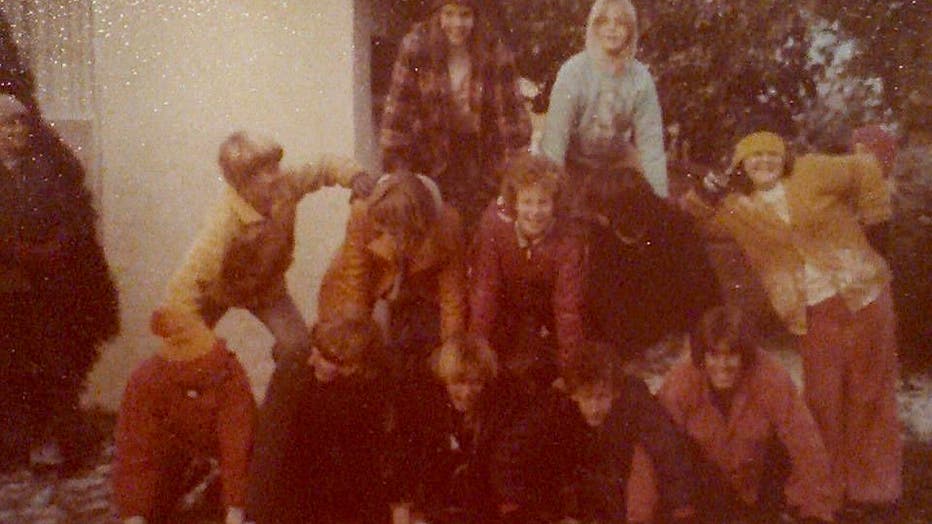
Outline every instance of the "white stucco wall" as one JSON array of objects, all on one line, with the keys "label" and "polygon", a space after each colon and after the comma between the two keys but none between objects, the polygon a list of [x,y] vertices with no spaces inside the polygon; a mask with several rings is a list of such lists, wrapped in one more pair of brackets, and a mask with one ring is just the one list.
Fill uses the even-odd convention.
[{"label": "white stucco wall", "polygon": [[[90,380],[86,401],[110,408],[117,406],[128,376],[137,363],[155,351],[158,340],[148,333],[148,316],[159,301],[168,280],[224,186],[215,163],[217,146],[227,134],[240,128],[271,135],[285,145],[285,163],[309,160],[322,151],[353,155],[372,166],[374,153],[368,92],[368,22],[364,0],[273,1],[269,0],[161,0],[157,2],[128,2],[121,0],[95,0],[95,67],[101,155],[101,210],[103,242],[121,293],[122,334],[107,347]],[[341,241],[348,207],[346,189],[326,189],[305,199],[300,208],[295,265],[288,275],[290,288],[309,321],[313,319],[317,286],[331,255]],[[248,369],[256,393],[261,395],[271,370],[271,338],[261,324],[242,312],[232,312],[217,326]]]}]

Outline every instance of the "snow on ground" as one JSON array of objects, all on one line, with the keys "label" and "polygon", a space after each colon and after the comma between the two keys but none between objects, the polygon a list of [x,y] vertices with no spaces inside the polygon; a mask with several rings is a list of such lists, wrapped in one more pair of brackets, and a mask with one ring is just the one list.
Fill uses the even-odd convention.
[{"label": "snow on ground", "polygon": [[[925,444],[932,444],[932,374],[912,372],[903,377],[898,385],[897,400],[906,438]],[[671,346],[661,344],[649,350],[644,360],[634,363],[631,367],[631,371],[644,379],[652,392],[656,393],[662,383],[662,377],[672,364],[682,357],[682,352],[668,349]],[[779,359],[789,372],[797,386],[802,390],[804,386],[802,376],[802,364],[799,355],[791,348],[787,339],[783,337],[777,336],[765,341],[764,348]]]},{"label": "snow on ground", "polygon": [[[110,486],[109,481],[113,451],[112,439],[108,439],[103,445],[96,463],[71,476],[63,476],[53,471],[31,471],[26,469],[0,474],[0,524],[120,524],[110,503]],[[911,373],[904,377],[899,387],[898,398],[906,443],[904,474],[905,487],[901,515],[895,522],[908,524],[930,522],[929,509],[932,505],[927,488],[932,483],[932,377],[929,373]],[[645,359],[634,364],[631,371],[644,378],[653,392],[659,388],[663,374],[680,356],[678,351],[667,349],[661,345],[649,351]],[[801,384],[801,365],[798,355],[790,350],[786,340],[777,339],[764,346],[786,365],[797,384]],[[185,522],[209,524],[216,520],[196,518]]]}]

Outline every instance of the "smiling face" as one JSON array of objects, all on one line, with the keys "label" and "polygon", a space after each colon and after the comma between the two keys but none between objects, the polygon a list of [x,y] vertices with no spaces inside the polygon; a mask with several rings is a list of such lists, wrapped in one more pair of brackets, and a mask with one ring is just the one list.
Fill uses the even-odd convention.
[{"label": "smiling face", "polygon": [[547,231],[554,218],[555,205],[553,192],[545,189],[539,183],[517,189],[515,202],[516,222],[521,234],[532,240],[539,238]]},{"label": "smiling face", "polygon": [[616,56],[627,50],[632,34],[632,30],[628,16],[621,4],[617,3],[609,3],[601,14],[595,18],[595,35],[603,52],[610,56]]},{"label": "smiling face", "polygon": [[761,190],[767,190],[773,188],[783,175],[784,167],[784,157],[779,154],[771,152],[754,153],[742,161],[742,167],[749,178],[753,183],[756,189]]},{"label": "smiling face", "polygon": [[467,44],[475,24],[475,16],[472,8],[455,2],[449,2],[441,7],[439,13],[440,26],[448,42],[451,47],[461,47]]},{"label": "smiling face", "polygon": [[707,352],[704,357],[704,368],[710,384],[716,391],[723,392],[731,391],[735,386],[740,375],[742,364],[741,354],[738,350],[734,349],[727,343],[720,343],[711,350]]}]

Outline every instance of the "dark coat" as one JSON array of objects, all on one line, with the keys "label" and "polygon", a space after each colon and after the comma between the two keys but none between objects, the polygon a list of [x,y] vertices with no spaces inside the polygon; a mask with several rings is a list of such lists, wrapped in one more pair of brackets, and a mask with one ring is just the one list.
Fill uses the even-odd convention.
[{"label": "dark coat", "polygon": [[25,279],[13,288],[0,283],[0,299],[5,303],[23,304],[38,301],[45,306],[39,319],[13,318],[32,324],[41,322],[47,332],[52,331],[63,337],[74,337],[89,346],[88,351],[96,355],[96,345],[116,334],[119,326],[117,295],[96,231],[97,214],[92,205],[91,195],[84,185],[85,173],[79,161],[52,129],[35,117],[29,117],[35,131],[31,145],[32,154],[13,171],[0,165],[0,246],[0,275],[17,274]]},{"label": "dark coat", "polygon": [[531,433],[535,400],[517,381],[502,379],[488,384],[480,397],[474,424],[466,426],[463,415],[454,410],[443,387],[436,383],[423,398],[419,416],[404,420],[400,441],[406,447],[397,456],[402,457],[396,470],[398,482],[406,492],[401,497],[413,501],[416,509],[424,511],[433,522],[478,523],[505,522],[506,518],[499,516],[498,506],[508,502],[522,507],[522,515],[536,514],[547,507],[556,488],[554,475],[547,474],[547,447],[536,442],[540,435]]},{"label": "dark coat", "polygon": [[321,523],[377,523],[389,518],[389,504],[383,462],[386,441],[387,389],[381,381],[351,377],[324,384],[314,381],[303,398],[297,400],[300,414],[290,426],[280,428],[281,437],[288,445],[289,454],[274,474],[274,478],[251,479],[272,488],[263,491],[263,500],[251,502],[250,517],[258,524]]},{"label": "dark coat", "polygon": [[668,334],[688,332],[704,311],[719,302],[720,294],[715,274],[708,261],[702,238],[689,218],[656,198],[657,218],[649,220],[643,236],[631,242],[624,240],[610,227],[588,223],[587,257],[589,270],[585,288],[588,336],[611,343],[626,357],[633,357]]},{"label": "dark coat", "polygon": [[84,170],[77,159],[48,126],[32,115],[31,154],[10,169],[0,163],[0,314],[5,326],[0,332],[0,390],[0,461],[4,461],[8,450],[20,455],[45,434],[49,427],[64,447],[67,460],[77,459],[82,453],[81,446],[70,446],[66,443],[86,440],[86,432],[79,430],[78,401],[87,375],[98,358],[100,344],[117,333],[119,326],[118,296],[96,230],[97,217],[90,194],[84,186]]},{"label": "dark coat", "polygon": [[643,381],[627,376],[620,389],[620,396],[613,401],[612,409],[605,421],[597,428],[590,427],[581,416],[575,403],[565,395],[551,392],[545,409],[541,411],[542,419],[535,425],[543,437],[552,439],[554,435],[563,440],[562,451],[552,456],[552,460],[565,461],[560,466],[552,466],[563,477],[563,500],[566,505],[565,514],[580,518],[611,522],[624,522],[626,518],[626,492],[636,443],[642,445],[656,470],[662,504],[668,511],[690,505],[693,495],[693,466],[686,436],[678,430],[663,408],[650,393]]}]

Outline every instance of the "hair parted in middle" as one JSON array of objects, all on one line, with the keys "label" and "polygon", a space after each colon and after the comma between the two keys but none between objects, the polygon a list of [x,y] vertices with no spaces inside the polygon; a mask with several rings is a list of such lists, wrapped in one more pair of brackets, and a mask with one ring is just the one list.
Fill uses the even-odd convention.
[{"label": "hair parted in middle", "polygon": [[434,194],[417,175],[409,173],[393,173],[380,179],[368,200],[368,214],[372,222],[391,232],[401,234],[407,239],[422,239],[426,236],[439,218],[441,210]]},{"label": "hair parted in middle", "polygon": [[553,195],[555,209],[562,210],[566,183],[566,176],[564,170],[558,165],[544,156],[536,155],[526,152],[522,152],[510,157],[498,171],[501,182],[500,192],[509,214],[514,215],[517,198],[517,193],[521,190],[537,185],[546,192]]},{"label": "hair parted in middle", "polygon": [[754,365],[756,358],[757,341],[741,311],[736,308],[724,306],[716,306],[706,311],[698,322],[690,336],[690,355],[694,366],[704,369],[705,355],[720,346],[725,345],[741,355],[741,366],[744,371]]},{"label": "hair parted in middle", "polygon": [[622,57],[625,60],[633,59],[637,51],[639,36],[639,31],[636,8],[629,0],[596,0],[588,13],[585,40],[586,49],[589,54],[598,60],[604,59],[604,53],[601,49],[595,33],[599,25],[605,22],[605,14],[610,5],[620,5],[628,27],[628,41]]},{"label": "hair parted in middle", "polygon": [[283,149],[281,145],[268,137],[253,137],[244,131],[237,131],[226,138],[219,146],[218,161],[225,179],[230,185],[237,189],[243,187],[246,181],[260,169],[268,165],[280,162],[283,156]]},{"label": "hair parted in middle", "polygon": [[430,367],[435,376],[446,385],[467,380],[478,380],[484,383],[491,381],[497,376],[499,371],[497,354],[483,337],[474,334],[460,333],[451,337],[434,351],[430,358]]}]

